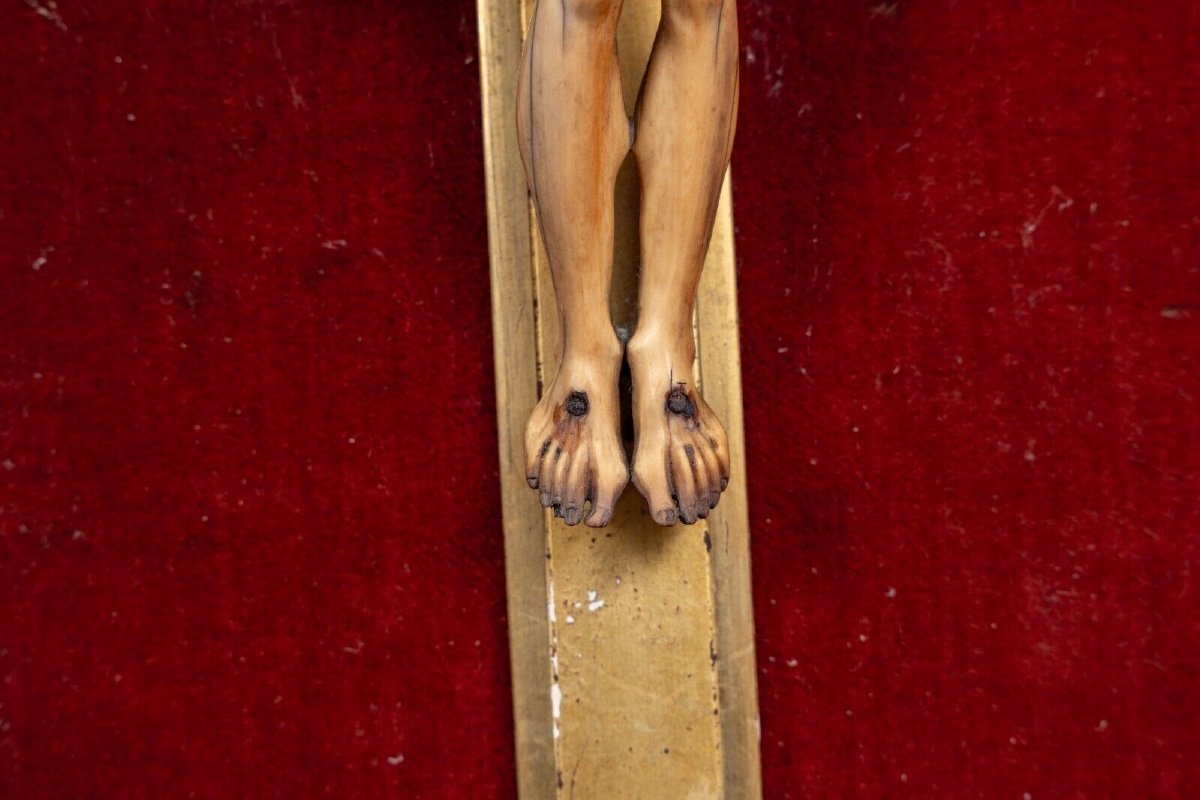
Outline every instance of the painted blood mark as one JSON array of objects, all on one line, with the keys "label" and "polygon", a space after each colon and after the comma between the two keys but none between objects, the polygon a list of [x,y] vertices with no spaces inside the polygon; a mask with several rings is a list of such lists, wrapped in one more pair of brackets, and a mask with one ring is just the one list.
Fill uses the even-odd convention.
[{"label": "painted blood mark", "polygon": [[581,417],[587,414],[589,410],[589,403],[586,393],[575,391],[569,395],[564,404],[564,409],[569,416],[577,417]]}]

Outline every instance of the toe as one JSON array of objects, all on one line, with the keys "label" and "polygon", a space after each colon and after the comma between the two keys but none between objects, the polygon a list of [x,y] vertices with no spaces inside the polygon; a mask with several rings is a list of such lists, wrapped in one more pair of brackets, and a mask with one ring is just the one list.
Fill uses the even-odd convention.
[{"label": "toe", "polygon": [[714,483],[712,474],[701,450],[697,449],[692,443],[684,447],[686,454],[689,458],[694,480],[695,502],[695,510],[698,518],[703,519],[707,517],[709,510],[713,507],[712,498]]},{"label": "toe", "polygon": [[721,477],[720,466],[715,454],[707,448],[701,447],[698,451],[698,458],[703,464],[707,478],[707,498],[702,497],[701,502],[706,503],[708,509],[715,508],[719,501],[721,492],[724,487],[723,483],[724,479]]},{"label": "toe", "polygon": [[[673,525],[677,517],[676,506],[669,488],[665,458],[658,454],[666,450],[664,446],[663,450],[639,450],[643,454],[635,459],[633,479],[636,487],[646,499],[654,519],[659,525],[668,526]],[[649,452],[654,452],[656,456],[650,457]]]},{"label": "toe", "polygon": [[674,525],[678,517],[677,510],[673,507],[668,508],[663,508],[654,512],[653,517],[656,523],[662,526],[667,527]]},{"label": "toe", "polygon": [[569,526],[577,525],[583,519],[585,497],[587,488],[589,460],[586,454],[580,453],[575,457],[567,474],[562,493],[563,497],[560,512],[565,523]]},{"label": "toe", "polygon": [[722,490],[727,486],[730,474],[730,455],[728,439],[726,432],[720,425],[715,425],[709,436],[709,443],[711,447],[711,451],[715,456],[719,465],[720,485]]},{"label": "toe", "polygon": [[555,455],[553,470],[552,486],[550,492],[550,506],[561,506],[566,488],[566,483],[572,461],[571,454],[560,446],[551,450]]},{"label": "toe", "polygon": [[585,522],[588,527],[597,528],[605,527],[611,521],[613,514],[613,509],[611,506],[599,505],[593,505],[592,509]]},{"label": "toe", "polygon": [[539,445],[531,446],[527,441],[526,448],[526,473],[528,485],[532,488],[538,488],[540,475],[544,459],[551,446],[551,440],[547,438]]},{"label": "toe", "polygon": [[591,495],[592,509],[585,523],[591,527],[603,527],[611,520],[616,502],[628,482],[628,471],[624,463],[624,459],[620,458],[607,466],[597,466],[594,472]]},{"label": "toe", "polygon": [[525,462],[525,474],[528,479],[533,479],[537,474],[547,450],[550,449],[553,430],[542,403],[539,403],[532,411],[527,421],[523,435]]},{"label": "toe", "polygon": [[563,453],[561,447],[552,443],[545,454],[541,463],[539,474],[539,500],[542,506],[547,508],[553,505],[556,488],[556,478],[558,470],[563,460]]},{"label": "toe", "polygon": [[677,445],[672,449],[671,472],[677,498],[680,518],[686,524],[693,524],[697,521],[696,484],[693,466],[694,457],[690,460],[684,445]]},{"label": "toe", "polygon": [[548,508],[552,505],[553,487],[553,474],[551,473],[543,477],[539,485],[539,502],[543,507]]}]

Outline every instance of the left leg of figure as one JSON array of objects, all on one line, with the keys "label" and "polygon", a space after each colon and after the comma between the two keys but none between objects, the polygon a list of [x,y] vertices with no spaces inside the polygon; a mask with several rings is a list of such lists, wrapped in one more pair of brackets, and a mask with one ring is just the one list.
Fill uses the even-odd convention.
[{"label": "left leg of figure", "polygon": [[669,526],[678,518],[690,525],[715,506],[729,479],[729,451],[726,430],[696,390],[694,375],[695,344],[693,329],[695,294],[707,250],[734,135],[738,90],[738,49],[736,0],[663,0],[663,16],[639,101],[634,148],[642,178],[642,257],[638,324],[627,350],[633,378],[636,445],[632,475],[658,523]]}]

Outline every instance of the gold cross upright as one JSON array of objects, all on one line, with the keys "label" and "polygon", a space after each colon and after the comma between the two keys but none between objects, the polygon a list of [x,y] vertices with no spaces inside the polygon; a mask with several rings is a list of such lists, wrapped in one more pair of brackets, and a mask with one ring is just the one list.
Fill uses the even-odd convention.
[{"label": "gold cross upright", "polygon": [[[542,381],[553,374],[558,335],[552,282],[520,160],[514,116],[520,52],[534,0],[478,0],[500,460],[518,779],[521,798],[760,798],[758,727],[732,213],[727,175],[697,299],[696,331],[699,379],[708,402],[725,423],[730,441],[733,479],[716,509],[696,526],[661,528],[653,522],[641,497],[629,486],[607,528],[567,527],[539,504],[525,481],[522,432]],[[636,314],[638,185],[636,167],[629,160],[621,171],[616,194],[617,223],[612,308],[615,324],[631,328]],[[658,0],[626,0],[618,35],[625,98],[636,98],[658,22]]]}]

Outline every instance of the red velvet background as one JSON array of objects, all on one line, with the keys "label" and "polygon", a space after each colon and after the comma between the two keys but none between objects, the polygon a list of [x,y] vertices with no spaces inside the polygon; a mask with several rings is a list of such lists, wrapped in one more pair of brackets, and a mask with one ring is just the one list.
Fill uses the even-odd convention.
[{"label": "red velvet background", "polygon": [[[29,0],[5,10],[0,47],[0,796],[17,798],[302,797],[509,797],[514,793],[496,457],[474,3],[305,0],[244,2]],[[1192,573],[1200,552],[1200,111],[1200,13],[1192,2],[742,1],[743,120],[734,158],[765,777],[768,797],[1193,797],[1200,793],[1200,604]]]}]

